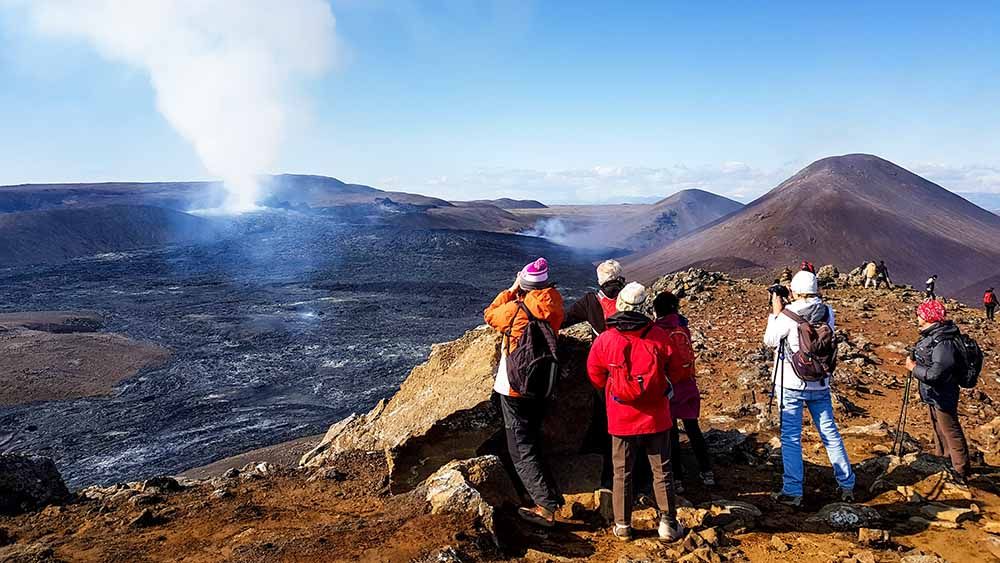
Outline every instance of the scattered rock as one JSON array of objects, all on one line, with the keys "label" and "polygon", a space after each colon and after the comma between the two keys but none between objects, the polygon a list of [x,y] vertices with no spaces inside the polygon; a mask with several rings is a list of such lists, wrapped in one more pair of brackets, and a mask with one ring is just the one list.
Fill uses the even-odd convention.
[{"label": "scattered rock", "polygon": [[731,533],[741,533],[755,527],[762,513],[757,507],[749,503],[741,501],[719,500],[704,504],[699,506],[708,510],[711,517],[711,524]]},{"label": "scattered rock", "polygon": [[134,518],[128,523],[128,527],[136,529],[146,528],[156,526],[163,523],[167,520],[160,515],[156,514],[152,510],[147,508],[142,511],[139,515]]},{"label": "scattered rock", "polygon": [[877,438],[884,438],[889,436],[888,426],[884,421],[879,421],[868,425],[860,426],[851,426],[841,431],[842,434],[848,436],[859,436]]},{"label": "scattered rock", "polygon": [[248,480],[268,477],[274,475],[277,471],[276,467],[269,462],[259,462],[248,464],[238,471],[239,478],[245,481]]},{"label": "scattered rock", "polygon": [[903,563],[948,563],[947,561],[935,555],[928,555],[919,553],[917,554],[912,554],[901,557],[900,562]]},{"label": "scattered rock", "polygon": [[867,506],[844,503],[833,503],[823,507],[818,513],[807,519],[807,522],[824,524],[838,531],[855,530],[865,527],[869,527],[882,521],[881,517],[877,511]]},{"label": "scattered rock", "polygon": [[41,543],[33,543],[29,544],[14,544],[4,547],[0,547],[0,563],[32,563],[50,561],[59,561],[54,558],[54,553],[51,547]]},{"label": "scattered rock", "polygon": [[953,507],[938,503],[932,503],[926,505],[921,508],[921,514],[932,520],[951,522],[958,524],[966,520],[975,518],[976,514],[973,510],[966,508]]},{"label": "scattered rock", "polygon": [[234,497],[233,493],[229,489],[223,488],[219,488],[212,491],[209,495],[210,498],[216,500],[221,500]]},{"label": "scattered rock", "polygon": [[177,480],[171,477],[165,476],[151,478],[142,483],[140,490],[145,493],[156,494],[163,494],[182,490],[181,486]]},{"label": "scattered rock", "polygon": [[14,454],[1,454],[0,459],[0,514],[14,515],[24,512],[36,510],[51,504],[59,504],[69,499],[70,494],[52,459]]},{"label": "scattered rock", "polygon": [[863,527],[858,529],[858,542],[862,545],[870,547],[885,547],[889,545],[891,541],[891,534],[888,530],[865,528]]},{"label": "scattered rock", "polygon": [[770,544],[771,548],[779,552],[785,552],[791,549],[791,546],[783,540],[777,535],[773,535]]}]

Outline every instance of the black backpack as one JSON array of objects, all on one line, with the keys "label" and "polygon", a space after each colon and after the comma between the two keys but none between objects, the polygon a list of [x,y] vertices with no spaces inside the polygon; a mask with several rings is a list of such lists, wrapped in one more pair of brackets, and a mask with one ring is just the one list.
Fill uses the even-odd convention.
[{"label": "black backpack", "polygon": [[507,333],[507,374],[511,389],[526,398],[546,398],[552,395],[559,373],[559,362],[556,354],[557,346],[556,336],[549,323],[537,319],[522,302],[518,301],[519,309],[526,314],[529,322],[521,336],[514,351],[510,351],[511,330],[517,318],[516,312]]},{"label": "black backpack", "polygon": [[964,333],[952,338],[956,349],[957,357],[960,365],[956,367],[955,378],[960,387],[972,389],[976,386],[984,363],[984,354],[977,341]]}]

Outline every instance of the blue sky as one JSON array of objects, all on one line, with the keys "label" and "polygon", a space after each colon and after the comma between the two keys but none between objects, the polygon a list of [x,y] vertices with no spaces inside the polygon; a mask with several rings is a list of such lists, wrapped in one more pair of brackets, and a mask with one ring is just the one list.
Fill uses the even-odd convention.
[{"label": "blue sky", "polygon": [[[746,199],[762,193],[815,158],[865,151],[883,156],[958,191],[1000,192],[1000,13],[988,3],[859,2],[842,5],[794,2],[560,2],[443,0],[427,1],[333,0],[337,38],[334,68],[318,79],[303,84],[295,120],[272,171],[331,175],[349,181],[450,197],[526,196],[553,202],[647,199],[694,186]],[[0,2],[0,182],[197,179],[209,176],[194,150],[157,111],[154,91],[144,70],[105,59],[84,42],[39,35],[16,4]]]}]

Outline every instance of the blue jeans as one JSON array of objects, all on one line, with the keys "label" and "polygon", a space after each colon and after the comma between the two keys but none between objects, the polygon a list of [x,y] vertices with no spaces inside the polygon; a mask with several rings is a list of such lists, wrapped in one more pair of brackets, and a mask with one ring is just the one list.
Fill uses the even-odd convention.
[{"label": "blue jeans", "polygon": [[842,489],[853,490],[856,480],[841,436],[835,423],[832,403],[829,389],[804,391],[789,389],[777,389],[778,394],[783,393],[782,404],[782,421],[781,442],[784,471],[782,492],[787,495],[803,496],[803,471],[802,444],[803,406],[807,406],[828,454],[837,482]]}]

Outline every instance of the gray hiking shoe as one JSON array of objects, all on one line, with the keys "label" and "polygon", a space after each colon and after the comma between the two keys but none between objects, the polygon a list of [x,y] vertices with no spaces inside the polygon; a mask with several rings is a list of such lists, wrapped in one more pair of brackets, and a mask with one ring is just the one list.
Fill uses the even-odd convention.
[{"label": "gray hiking shoe", "polygon": [[802,504],[802,496],[798,496],[788,495],[782,492],[771,493],[772,500],[790,507],[796,508],[800,508]]},{"label": "gray hiking shoe", "polygon": [[843,489],[841,491],[841,501],[845,503],[855,503],[855,496],[853,490]]}]

